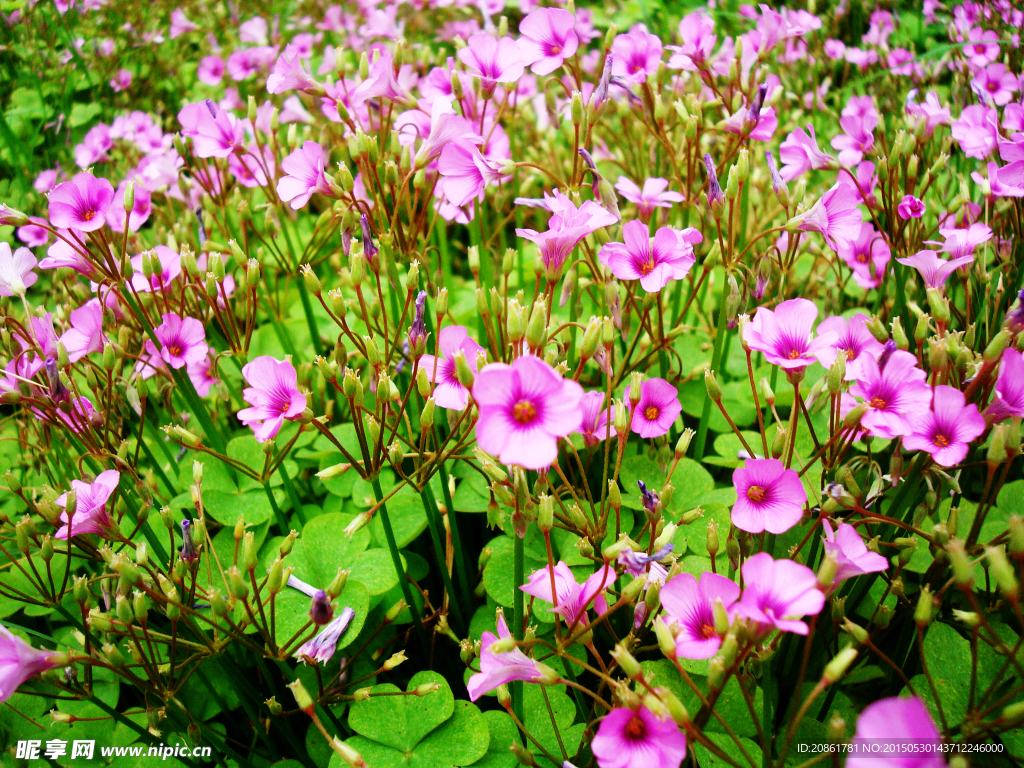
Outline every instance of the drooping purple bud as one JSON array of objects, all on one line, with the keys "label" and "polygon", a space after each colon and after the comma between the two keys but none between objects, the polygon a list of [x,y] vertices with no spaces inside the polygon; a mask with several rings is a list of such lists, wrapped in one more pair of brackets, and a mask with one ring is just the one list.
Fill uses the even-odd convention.
[{"label": "drooping purple bud", "polygon": [[207,240],[207,235],[203,221],[203,211],[201,207],[197,207],[195,213],[198,223],[198,243],[201,249]]},{"label": "drooping purple bud", "polygon": [[424,320],[424,313],[427,294],[426,290],[422,290],[418,293],[415,303],[415,317],[410,327],[408,334],[408,342],[409,348],[414,357],[418,358],[424,353],[427,335],[427,331]]},{"label": "drooping purple bud", "polygon": [[642,480],[638,480],[637,483],[642,496],[642,502],[645,510],[650,513],[654,513],[657,507],[660,503],[660,498],[658,494],[648,489]]},{"label": "drooping purple bud", "polygon": [[342,234],[342,246],[343,252],[346,257],[349,257],[351,253],[351,245],[353,238],[351,230],[346,229]]},{"label": "drooping purple bud", "polygon": [[724,202],[724,196],[719,183],[713,159],[709,153],[704,154],[704,160],[707,171],[708,179],[707,201],[713,211]]},{"label": "drooping purple bud", "polygon": [[786,183],[780,175],[771,150],[766,150],[765,154],[771,178],[772,188],[776,195],[779,195],[781,189],[787,189]]},{"label": "drooping purple bud", "polygon": [[878,361],[878,367],[880,372],[884,371],[885,366],[896,350],[897,352],[897,347],[896,342],[890,339],[885,344]]},{"label": "drooping purple bud", "polygon": [[182,546],[179,553],[181,560],[187,563],[192,563],[199,559],[199,554],[194,542],[192,531],[191,522],[187,518],[182,520],[181,524],[182,534]]},{"label": "drooping purple bud", "polygon": [[206,98],[204,102],[208,109],[212,117],[216,118],[218,114],[219,110],[218,106],[210,98]]},{"label": "drooping purple bud", "polygon": [[602,178],[599,172],[595,162],[588,150],[581,148],[577,151],[589,170],[592,174],[592,190],[595,196],[599,196],[598,185]]},{"label": "drooping purple bud", "polygon": [[60,401],[68,399],[70,393],[61,381],[56,360],[51,357],[47,357],[44,364],[49,383],[51,399],[55,401]]},{"label": "drooping purple bud", "polygon": [[1014,308],[1007,312],[1004,323],[1010,328],[1018,331],[1024,328],[1024,288],[1018,293],[1018,299]]},{"label": "drooping purple bud", "polygon": [[334,610],[330,600],[324,590],[317,590],[312,599],[310,610],[310,617],[314,624],[318,626],[323,626],[329,623],[332,619],[334,614]]},{"label": "drooping purple bud", "polygon": [[612,68],[613,56],[609,53],[605,59],[604,65],[600,79],[593,93],[591,101],[594,110],[599,109],[608,98],[608,94]]},{"label": "drooping purple bud", "polygon": [[364,254],[371,268],[376,271],[378,267],[378,262],[379,248],[373,241],[367,216],[364,212],[360,218]]},{"label": "drooping purple bud", "polygon": [[768,90],[768,86],[765,82],[759,85],[757,92],[754,97],[748,115],[748,120],[756,123],[760,116],[760,112],[763,106]]},{"label": "drooping purple bud", "polygon": [[331,621],[321,632],[298,649],[294,657],[301,659],[303,663],[326,664],[335,653],[339,640],[344,634],[354,617],[355,613],[351,607],[345,607],[340,614]]}]

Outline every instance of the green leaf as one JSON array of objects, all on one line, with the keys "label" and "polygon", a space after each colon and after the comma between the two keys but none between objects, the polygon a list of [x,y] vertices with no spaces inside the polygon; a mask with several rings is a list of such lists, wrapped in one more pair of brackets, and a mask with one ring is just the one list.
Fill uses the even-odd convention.
[{"label": "green leaf", "polygon": [[517,762],[510,749],[512,745],[522,743],[515,725],[510,716],[505,712],[498,710],[490,710],[483,713],[489,732],[489,744],[486,754],[474,763],[471,768],[510,768]]},{"label": "green leaf", "polygon": [[[436,692],[421,696],[377,696],[352,704],[348,723],[355,732],[369,740],[405,753],[411,752],[426,735],[451,717],[455,709],[454,697],[444,677],[434,671],[420,671],[410,681],[406,690],[412,691],[422,683],[437,683],[439,688]],[[400,689],[392,684],[386,683],[372,687],[372,693],[399,693]]]},{"label": "green leaf", "polygon": [[[407,486],[386,503],[390,521],[399,548],[404,548],[413,542],[427,527],[427,520],[421,499]],[[374,514],[370,527],[371,539],[376,546],[384,548],[388,546],[383,527],[383,520],[379,511]]]},{"label": "green leaf", "polygon": [[[964,719],[969,695],[972,661],[970,645],[953,627],[942,623],[933,623],[926,632],[923,643],[926,662],[949,726],[953,728]],[[912,687],[929,708],[936,723],[941,723],[935,698],[924,674],[919,674],[910,681]]]},{"label": "green leaf", "polygon": [[68,122],[69,126],[73,128],[83,126],[87,124],[102,111],[102,105],[97,102],[89,102],[87,103],[76,103],[73,107]]},{"label": "green leaf", "polygon": [[455,510],[459,512],[485,512],[490,499],[490,494],[486,480],[482,475],[475,472],[459,482],[452,500]]},{"label": "green leaf", "polygon": [[362,582],[367,588],[371,596],[381,595],[387,592],[399,583],[399,575],[395,570],[394,564],[389,551],[385,549],[375,548],[366,551],[359,555],[351,566],[351,577]]},{"label": "green leaf", "polygon": [[[565,692],[565,686],[551,686],[527,685],[524,689],[524,720],[529,732],[538,740],[551,755],[559,758],[559,766],[561,761],[561,749],[559,745],[559,736],[570,761],[578,750],[585,726],[581,723],[573,726],[576,715],[576,704]],[[538,751],[535,755],[539,766],[547,767],[553,765]]]},{"label": "green leaf", "polygon": [[[749,766],[747,759],[735,741],[726,734],[713,733],[704,734],[727,756],[735,763],[742,766]],[[691,740],[689,743],[701,768],[724,768],[730,764],[699,743]],[[738,737],[740,744],[756,765],[760,765],[762,752],[760,747],[748,738]]]},{"label": "green leaf", "polygon": [[416,746],[410,765],[414,768],[446,768],[450,766],[466,766],[474,763],[487,754],[490,741],[490,734],[487,722],[477,707],[468,701],[460,700],[455,702],[454,715],[433,731]]},{"label": "green leaf", "polygon": [[296,565],[295,575],[319,588],[326,588],[340,568],[350,569],[369,544],[370,534],[364,527],[350,537],[345,532],[346,526],[355,518],[352,514],[334,513],[315,517],[303,527],[302,534],[295,546],[295,551],[288,564]]}]

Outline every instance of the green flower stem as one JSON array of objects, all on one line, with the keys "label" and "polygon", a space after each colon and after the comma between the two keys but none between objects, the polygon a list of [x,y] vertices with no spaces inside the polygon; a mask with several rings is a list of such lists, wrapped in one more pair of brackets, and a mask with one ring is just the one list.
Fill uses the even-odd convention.
[{"label": "green flower stem", "polygon": [[413,600],[413,596],[406,576],[386,505],[383,501],[384,495],[380,484],[379,477],[375,476],[371,481],[376,501],[379,505],[378,512],[381,517],[382,525],[396,572],[399,577],[399,583],[404,598],[414,618],[418,634],[423,642],[427,639],[419,610]]},{"label": "green flower stem", "polygon": [[274,516],[277,523],[281,530],[283,535],[287,535],[290,529],[288,522],[274,497],[269,481],[263,482],[263,486],[273,511]]},{"label": "green flower stem", "polygon": [[321,352],[321,341],[316,319],[313,313],[313,308],[303,276],[300,274],[297,280],[298,291],[303,308],[312,344],[314,355],[319,355]]},{"label": "green flower stem", "polygon": [[308,522],[301,503],[293,484],[285,468],[282,460],[278,466],[278,470],[281,476],[285,490],[293,507],[294,512],[303,526]]},{"label": "green flower stem", "polygon": [[[720,371],[725,334],[726,318],[727,314],[726,299],[723,287],[723,292],[721,296],[715,336],[711,369],[720,375]],[[703,458],[707,435],[709,422],[712,410],[712,401],[709,395],[705,394],[704,402],[695,445],[693,457],[697,462]]]},{"label": "green flower stem", "polygon": [[456,592],[445,562],[443,541],[441,535],[440,513],[431,489],[428,484],[420,495],[435,551],[438,567],[441,573],[445,588],[450,598],[449,605],[456,620],[456,626],[452,628],[458,635],[462,635],[467,628],[461,607],[462,601]]},{"label": "green flower stem", "polygon": [[[524,594],[520,587],[524,582],[525,578],[524,570],[525,550],[524,539],[516,534],[513,538],[513,582],[514,586],[513,601],[514,622],[513,627],[513,635],[516,640],[522,640],[524,636]],[[511,684],[512,706],[516,717],[522,723],[524,717],[523,684],[520,680]]]}]

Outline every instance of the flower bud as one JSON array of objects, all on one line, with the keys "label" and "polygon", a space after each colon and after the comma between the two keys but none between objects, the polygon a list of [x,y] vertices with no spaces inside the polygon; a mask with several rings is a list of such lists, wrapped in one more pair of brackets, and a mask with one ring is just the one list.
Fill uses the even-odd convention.
[{"label": "flower bud", "polygon": [[626,675],[632,679],[638,680],[642,678],[643,674],[639,663],[624,644],[620,642],[615,647],[610,654],[615,660]]},{"label": "flower bud", "polygon": [[705,369],[704,374],[705,383],[708,396],[715,402],[720,402],[722,398],[722,391],[713,372],[709,369]]},{"label": "flower bud", "polygon": [[929,586],[923,586],[914,613],[914,619],[919,627],[924,627],[930,624],[933,619],[934,613],[934,607],[932,594]]},{"label": "flower bud", "polygon": [[1004,546],[986,548],[986,555],[989,565],[989,572],[999,588],[1004,597],[1014,605],[1018,602],[1019,594],[1019,583],[1013,568],[1006,556]]},{"label": "flower bud", "polygon": [[843,677],[857,656],[857,650],[851,646],[847,646],[838,653],[826,666],[823,672],[822,679],[825,684],[830,684],[834,683]]}]

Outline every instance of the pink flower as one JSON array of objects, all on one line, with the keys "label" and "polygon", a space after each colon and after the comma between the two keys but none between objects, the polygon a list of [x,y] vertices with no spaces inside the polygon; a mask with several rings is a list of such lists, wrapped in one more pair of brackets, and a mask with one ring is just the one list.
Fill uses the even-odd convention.
[{"label": "pink flower", "polygon": [[920,274],[929,288],[942,288],[950,275],[959,267],[973,263],[975,257],[971,254],[948,260],[939,257],[938,252],[930,250],[922,250],[911,257],[896,259],[900,263],[915,268]]},{"label": "pink flower", "polygon": [[196,390],[200,397],[206,397],[219,380],[212,373],[212,359],[208,356],[197,363],[187,366],[187,373]]},{"label": "pink flower", "polygon": [[205,84],[212,86],[216,86],[221,83],[225,70],[225,64],[223,59],[218,56],[211,55],[203,58],[199,63],[196,74],[197,78]]},{"label": "pink flower", "polygon": [[839,244],[837,254],[853,271],[854,280],[861,288],[868,289],[876,288],[881,284],[891,257],[891,251],[883,236],[876,230],[871,222],[862,222],[858,237],[854,240]]},{"label": "pink flower", "polygon": [[433,394],[437,406],[460,411],[467,407],[470,391],[459,382],[456,371],[455,357],[458,352],[462,352],[471,371],[476,372],[478,353],[485,351],[476,341],[469,337],[466,328],[462,326],[447,326],[440,331],[438,338],[438,347],[442,357],[426,354],[420,358],[419,366],[426,371],[431,381],[436,384]]},{"label": "pink flower", "polygon": [[835,39],[827,39],[824,44],[824,53],[826,57],[832,60],[841,60],[845,58],[846,46],[842,41]]},{"label": "pink flower", "polygon": [[98,179],[88,172],[81,172],[72,179],[57,186],[49,195],[49,218],[52,225],[58,228],[73,228],[86,232],[94,231],[103,227],[105,221],[104,217],[112,202],[114,195],[114,189],[110,182],[103,178]]},{"label": "pink flower", "polygon": [[631,430],[644,438],[653,438],[667,434],[683,409],[678,399],[678,390],[662,378],[652,378],[641,383],[640,398],[633,412]]},{"label": "pink flower", "polygon": [[56,358],[58,354],[57,346],[58,342],[53,325],[53,320],[52,313],[48,312],[42,317],[29,317],[33,337],[44,357],[49,357]]},{"label": "pink flower", "polygon": [[109,81],[111,88],[116,92],[124,91],[131,85],[133,74],[128,70],[123,68],[118,70],[114,78]]},{"label": "pink flower", "polygon": [[524,356],[516,359],[512,364],[492,363],[483,367],[473,383],[472,394],[479,408],[479,419],[476,425],[477,442],[481,449],[498,457],[500,462],[537,470],[549,467],[557,457],[557,440],[574,432],[580,424],[583,389],[576,381],[564,379],[546,363],[536,357]]},{"label": "pink flower", "polygon": [[611,407],[603,408],[605,400],[605,393],[598,390],[593,390],[585,393],[581,401],[582,416],[580,426],[574,431],[583,435],[586,447],[592,447],[601,441],[617,435],[616,429],[611,423],[613,419],[613,411]]},{"label": "pink flower", "polygon": [[378,54],[371,62],[368,76],[351,94],[352,105],[360,105],[371,99],[382,99],[402,103],[411,103],[412,100],[404,84],[396,77],[393,64],[393,55],[390,49],[386,47],[376,48]]},{"label": "pink flower", "polygon": [[991,64],[977,72],[971,83],[972,90],[981,96],[983,101],[989,98],[996,106],[1004,106],[1008,104],[1019,87],[1018,79],[1013,73],[1008,72],[1005,64],[998,62]]},{"label": "pink flower", "polygon": [[831,368],[839,351],[846,352],[847,370],[847,379],[854,378],[850,369],[850,364],[857,362],[865,356],[870,356],[876,359],[883,349],[883,345],[873,336],[867,326],[867,316],[859,313],[848,320],[840,316],[828,317],[819,324],[818,329],[819,334],[833,336],[834,341],[826,347],[820,348],[815,355],[824,368]]},{"label": "pink flower", "polygon": [[109,160],[107,152],[113,145],[109,127],[102,123],[89,130],[82,143],[76,146],[74,152],[77,165],[82,168],[88,167],[98,162]]},{"label": "pink flower", "polygon": [[472,675],[466,684],[471,701],[475,701],[484,694],[512,681],[541,682],[555,682],[559,679],[554,670],[529,658],[519,647],[499,654],[489,649],[500,639],[512,637],[503,615],[499,610],[497,617],[497,636],[486,630],[481,638],[480,667],[482,671]]},{"label": "pink flower", "polygon": [[695,12],[685,16],[680,20],[678,28],[682,46],[667,46],[672,55],[667,64],[668,68],[694,71],[705,65],[713,50],[717,37],[714,33],[714,21],[707,13]]},{"label": "pink flower", "polygon": [[604,717],[590,746],[600,768],[679,768],[686,755],[686,737],[670,718],[660,719],[642,704],[636,711],[626,708],[616,708]]},{"label": "pink flower", "polygon": [[1002,355],[999,372],[992,401],[986,410],[985,415],[989,417],[995,422],[999,422],[1011,417],[1024,417],[1024,356],[1014,349],[1006,349]]},{"label": "pink flower", "polygon": [[505,164],[490,161],[484,157],[475,145],[464,146],[460,143],[451,142],[446,144],[441,152],[437,165],[438,171],[443,177],[441,186],[445,196],[450,203],[460,207],[474,199],[484,200],[486,186],[493,183],[502,184],[513,177],[501,175],[501,167]]},{"label": "pink flower", "polygon": [[261,443],[276,436],[282,427],[284,419],[294,420],[301,416],[307,406],[307,398],[297,389],[297,373],[291,362],[278,360],[265,354],[244,365],[242,372],[245,381],[251,385],[243,390],[243,399],[252,406],[238,411],[237,417],[253,430],[255,439]]},{"label": "pink flower", "polygon": [[933,91],[928,93],[924,101],[919,104],[911,99],[918,94],[916,90],[911,91],[905,103],[905,110],[907,114],[925,122],[925,134],[930,137],[937,125],[949,125],[952,121],[950,110],[946,107],[942,107],[937,94]]},{"label": "pink flower", "polygon": [[965,404],[965,396],[960,390],[944,385],[935,387],[931,410],[920,409],[910,412],[909,417],[913,430],[912,434],[905,437],[903,442],[906,449],[927,451],[939,466],[949,467],[961,463],[967,454],[968,444],[985,431],[985,421],[975,404]]},{"label": "pink flower", "polygon": [[209,98],[203,102],[187,105],[178,112],[178,119],[182,127],[181,134],[192,138],[196,156],[202,158],[219,157],[227,157],[241,147],[244,136],[244,125],[232,115],[219,107]]},{"label": "pink flower", "polygon": [[753,320],[744,328],[744,339],[751,349],[763,352],[767,361],[789,370],[803,369],[814,362],[815,356],[833,344],[835,337],[829,332],[820,332],[817,338],[811,339],[812,329],[818,311],[814,303],[807,299],[792,299],[779,304],[774,311],[763,307],[758,307]]},{"label": "pink flower", "polygon": [[857,380],[842,397],[841,413],[843,417],[858,404],[855,398],[860,398],[868,408],[861,420],[861,425],[870,435],[884,439],[890,439],[911,434],[912,428],[909,420],[912,413],[928,408],[931,400],[931,390],[927,385],[925,372],[916,366],[917,360],[913,354],[900,350],[891,351],[887,348],[881,359],[886,361],[881,368],[875,357],[870,355],[861,356],[851,371]]},{"label": "pink flower", "polygon": [[649,222],[656,208],[671,208],[671,204],[675,202],[681,202],[685,199],[682,194],[672,191],[668,191],[669,181],[663,178],[654,177],[646,179],[642,189],[625,176],[620,176],[615,186],[616,190],[628,201],[637,204],[639,217],[645,223]]},{"label": "pink flower", "polygon": [[1024,197],[1024,174],[1021,174],[1023,164],[1016,162],[1001,169],[997,162],[988,161],[987,166],[987,177],[976,171],[971,173],[971,177],[978,185],[988,182],[988,198],[1011,197]]},{"label": "pink flower", "polygon": [[37,281],[38,277],[33,270],[37,264],[37,260],[27,248],[21,247],[12,252],[9,244],[5,242],[0,242],[0,296],[23,296],[27,288],[33,285]]},{"label": "pink flower", "polygon": [[41,171],[33,183],[33,188],[42,195],[54,189],[57,183],[57,171],[53,169]]},{"label": "pink flower", "polygon": [[36,649],[20,638],[14,635],[4,626],[0,624],[0,703],[7,701],[25,681],[35,675],[57,667],[62,663],[64,655],[53,652]]},{"label": "pink flower", "polygon": [[953,123],[951,129],[953,138],[959,142],[961,148],[968,157],[982,159],[986,157],[996,149],[998,140],[998,115],[996,109],[979,105],[971,105],[964,109],[959,119]]},{"label": "pink flower", "polygon": [[466,46],[458,51],[458,58],[475,76],[481,79],[481,84],[485,95],[490,95],[498,83],[516,83],[524,73],[525,69],[522,51],[511,37],[506,36],[499,40],[489,33],[478,33],[469,37]]},{"label": "pink flower", "polygon": [[824,551],[826,556],[830,556],[835,560],[837,568],[832,587],[850,578],[864,574],[885,571],[889,565],[887,559],[878,553],[869,551],[863,539],[853,526],[845,523],[839,523],[837,531],[834,532],[828,520],[822,520],[824,535]]},{"label": "pink flower", "polygon": [[809,210],[793,219],[801,231],[816,232],[821,233],[832,248],[838,250],[841,244],[848,244],[858,238],[861,232],[862,214],[858,207],[858,194],[853,186],[842,181],[830,188]]},{"label": "pink flower", "polygon": [[[139,183],[136,183],[134,188],[133,207],[128,217],[128,227],[131,232],[137,232],[142,225],[148,220],[152,212],[151,195],[149,191]],[[125,213],[122,205],[111,206],[105,215],[106,222],[114,232],[123,233],[125,222]],[[120,183],[115,193],[115,200],[123,201],[127,185],[127,180]]]},{"label": "pink flower", "polygon": [[[581,622],[585,623],[587,607],[606,589],[612,587],[616,579],[615,571],[607,564],[588,577],[583,585],[578,584],[571,570],[563,560],[554,566],[554,594],[557,598],[557,602],[552,610],[561,617],[571,626]],[[549,568],[545,566],[531,574],[526,585],[522,585],[519,589],[535,598],[550,603],[553,596],[552,585]]]},{"label": "pink flower", "polygon": [[[76,503],[73,515],[70,519],[66,510],[59,517],[65,524],[56,532],[55,537],[61,539],[84,534],[104,534],[115,526],[106,508],[107,501],[117,488],[121,474],[115,470],[106,470],[98,475],[93,483],[86,483],[80,480],[72,480],[71,485],[76,494]],[[66,507],[68,493],[64,493],[54,501],[57,506]]]},{"label": "pink flower", "polygon": [[298,53],[288,54],[283,52],[276,60],[272,72],[267,79],[267,91],[272,94],[278,94],[291,90],[296,90],[316,96],[323,95],[324,90],[303,67],[301,58]]},{"label": "pink flower", "polygon": [[835,159],[821,151],[818,147],[813,126],[808,123],[807,127],[809,134],[799,127],[789,134],[780,146],[780,157],[783,167],[780,171],[780,176],[787,181],[791,181],[809,170],[816,170],[834,167]]},{"label": "pink flower", "polygon": [[662,226],[651,241],[647,224],[639,221],[630,221],[623,228],[624,243],[613,242],[605,244],[598,253],[599,261],[610,268],[614,275],[621,280],[639,280],[646,293],[657,293],[671,281],[685,278],[695,262],[693,245],[702,241],[702,235],[696,230],[688,226],[684,231]]},{"label": "pink flower", "polygon": [[103,321],[102,308],[98,299],[93,298],[70,314],[71,328],[63,333],[60,339],[65,348],[70,362],[76,362],[88,354],[96,352],[102,352],[106,342],[103,332]]},{"label": "pink flower", "polygon": [[282,160],[281,167],[287,174],[277,181],[277,192],[282,201],[289,202],[292,209],[297,210],[305,206],[314,193],[326,195],[331,194],[331,189],[326,177],[324,167],[324,150],[317,142],[305,141],[301,148],[296,149]]},{"label": "pink flower", "polygon": [[796,471],[785,468],[782,462],[776,459],[748,459],[743,466],[734,470],[733,481],[738,497],[732,511],[732,523],[741,530],[753,533],[767,531],[774,534],[782,534],[798,523],[803,513],[803,507],[807,500],[806,493]]},{"label": "pink flower", "polygon": [[993,235],[991,228],[986,224],[978,222],[971,224],[969,228],[943,228],[940,221],[940,233],[945,239],[941,250],[952,255],[954,259],[972,254],[976,246],[983,244],[991,239]]},{"label": "pink flower", "polygon": [[[848,115],[841,118],[840,123],[843,133],[831,139],[831,146],[839,151],[838,160],[841,165],[848,168],[856,166],[863,160],[864,154],[870,150],[874,142],[872,121],[858,115]],[[873,125],[877,125],[876,117]]]},{"label": "pink flower", "polygon": [[808,626],[797,617],[819,614],[825,602],[825,595],[818,587],[816,574],[810,569],[791,560],[773,560],[770,554],[762,552],[747,559],[741,569],[745,586],[739,602],[734,605],[733,612],[757,623],[762,634],[774,628],[803,635],[808,634]]},{"label": "pink flower", "polygon": [[578,37],[574,30],[575,18],[568,10],[543,8],[532,11],[520,22],[519,29],[521,36],[518,43],[525,64],[530,65],[533,72],[538,75],[550,74],[561,66],[566,58],[573,57],[578,47]]},{"label": "pink flower", "polygon": [[630,84],[641,84],[656,73],[661,60],[663,49],[661,40],[655,35],[650,34],[638,24],[632,28],[629,33],[617,35],[611,47],[612,65],[612,75]]},{"label": "pink flower", "polygon": [[661,587],[660,598],[666,615],[662,619],[673,631],[676,641],[676,654],[680,657],[694,659],[704,659],[713,657],[721,645],[721,639],[715,631],[713,612],[715,600],[721,600],[724,608],[729,609],[740,596],[740,588],[736,583],[726,577],[709,572],[703,572],[699,581],[691,574],[682,573],[672,578]]},{"label": "pink flower", "polygon": [[29,217],[30,223],[18,227],[16,231],[18,239],[30,248],[38,247],[46,244],[49,239],[49,231],[45,228],[46,220],[36,217]]},{"label": "pink flower", "polygon": [[182,318],[174,313],[163,314],[162,323],[153,330],[161,346],[158,355],[152,340],[146,342],[147,351],[154,358],[158,356],[162,363],[176,369],[200,362],[208,353],[208,346],[205,340],[205,328],[199,320],[189,317]]},{"label": "pink flower", "polygon": [[968,44],[963,47],[963,54],[969,58],[971,64],[976,67],[984,67],[999,56],[1000,48],[998,41],[1000,35],[994,30],[984,30],[980,27],[974,27],[968,31],[967,40]]},{"label": "pink flower", "polygon": [[617,218],[592,200],[585,201],[578,209],[568,198],[556,189],[548,207],[554,214],[548,223],[548,230],[542,233],[529,229],[516,229],[516,235],[530,240],[536,244],[544,263],[552,273],[557,272],[578,243],[583,237],[603,227],[616,223]]},{"label": "pink flower", "polygon": [[179,7],[172,12],[169,33],[169,38],[174,39],[185,33],[198,29],[197,25],[188,19],[183,9]]},{"label": "pink flower", "polygon": [[[878,700],[868,705],[858,717],[853,743],[854,750],[846,760],[846,768],[946,768],[947,763],[938,749],[942,743],[942,739],[923,702],[918,698],[901,696]],[[884,756],[872,756],[871,749],[880,742],[891,743],[895,742],[902,745],[900,752]]]},{"label": "pink flower", "polygon": [[913,195],[907,194],[901,200],[897,208],[898,215],[905,220],[913,218],[921,218],[925,211],[925,205],[923,201]]},{"label": "pink flower", "polygon": [[[145,251],[131,258],[131,262],[134,272],[130,283],[136,292],[143,292],[164,291],[181,272],[181,258],[179,253],[164,245],[158,245],[151,251]],[[151,277],[147,279],[144,272],[143,263],[145,258],[150,258],[153,269]],[[155,254],[156,263],[151,260]]]}]

